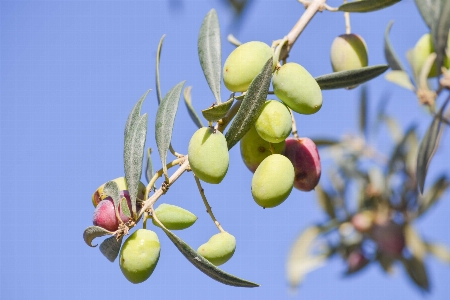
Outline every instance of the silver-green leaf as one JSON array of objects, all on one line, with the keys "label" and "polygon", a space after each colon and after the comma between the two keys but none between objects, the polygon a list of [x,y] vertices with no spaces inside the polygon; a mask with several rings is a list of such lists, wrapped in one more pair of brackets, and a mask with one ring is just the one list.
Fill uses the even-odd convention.
[{"label": "silver-green leaf", "polygon": [[215,9],[211,9],[205,17],[201,26],[198,38],[198,53],[203,72],[211,90],[218,104],[221,103],[220,93],[222,68],[221,55],[221,41],[220,28],[217,14]]},{"label": "silver-green leaf", "polygon": [[402,0],[364,0],[362,1],[355,1],[346,3],[342,5],[338,8],[339,11],[352,12],[359,12],[361,13],[374,11],[382,9],[401,1]]},{"label": "silver-green leaf", "polygon": [[113,236],[106,239],[101,243],[99,248],[101,252],[110,262],[114,262],[118,255],[119,254],[122,242],[122,236],[118,241],[115,236]]},{"label": "silver-green leaf", "polygon": [[315,79],[319,85],[322,90],[334,89],[352,87],[361,84],[374,78],[380,75],[386,71],[390,67],[387,65],[375,65],[352,70],[331,73],[317,77]]},{"label": "silver-green leaf", "polygon": [[155,131],[156,141],[165,176],[168,177],[167,169],[166,164],[167,154],[171,141],[174,122],[179,102],[182,89],[185,82],[186,81],[182,81],[175,86],[166,94],[164,98],[161,102],[156,115]]},{"label": "silver-green leaf", "polygon": [[165,36],[165,33],[161,38],[159,43],[158,46],[156,56],[156,72],[155,76],[156,92],[157,96],[158,104],[160,104],[162,97],[162,95],[160,85],[160,75],[159,71],[160,63],[160,59],[162,47]]},{"label": "silver-green leaf", "polygon": [[147,155],[147,160],[145,176],[146,176],[147,183],[151,182],[150,181],[153,177],[155,173],[153,167],[153,165],[151,157],[152,149],[150,148],[148,148]]},{"label": "silver-green leaf", "polygon": [[190,86],[189,86],[184,89],[184,93],[183,94],[186,107],[188,111],[188,113],[192,120],[196,125],[199,128],[205,127],[204,126],[202,121],[198,115],[192,104],[191,95],[191,91],[192,87]]},{"label": "silver-green leaf", "polygon": [[116,216],[120,215],[119,214],[118,210],[120,198],[120,192],[117,183],[113,181],[110,181],[105,184],[103,192],[107,195],[111,197],[113,200]]},{"label": "silver-green leaf", "polygon": [[441,1],[438,19],[435,21],[434,26],[431,27],[431,33],[435,50],[436,55],[435,64],[437,67],[438,76],[441,74],[441,67],[444,63],[444,60],[446,56],[446,50],[448,38],[450,23],[450,1],[444,0],[446,1]]},{"label": "silver-green leaf", "polygon": [[149,89],[138,101],[133,108],[127,119],[124,133],[125,142],[128,134],[132,125],[133,124],[138,120],[140,116],[141,108],[143,102],[150,91]]},{"label": "silver-green leaf", "polygon": [[139,117],[131,126],[130,131],[125,139],[124,156],[125,176],[131,201],[133,214],[137,217],[136,206],[136,200],[141,177],[144,152],[147,130],[147,121],[148,117],[146,112],[145,114]]},{"label": "silver-green leaf", "polygon": [[129,218],[132,218],[131,213],[129,209],[127,200],[124,196],[121,200],[120,204],[121,210],[122,213]]},{"label": "silver-green leaf", "polygon": [[231,107],[234,101],[233,97],[227,101],[223,103],[216,105],[214,105],[204,110],[202,110],[202,114],[205,118],[207,120],[211,122],[217,121],[223,118],[227,113]]},{"label": "silver-green leaf", "polygon": [[267,96],[272,75],[272,67],[273,63],[272,58],[269,58],[262,70],[252,81],[239,109],[230,127],[225,136],[228,144],[228,149],[231,149],[247,132],[256,121],[261,112]]},{"label": "silver-green leaf", "polygon": [[429,27],[430,30],[437,19],[438,19],[442,0],[415,0],[416,5],[418,8],[420,13],[428,27]]},{"label": "silver-green leaf", "polygon": [[396,71],[391,71],[387,73],[386,72],[385,79],[387,80],[398,85],[398,86],[402,87],[411,91],[412,91],[416,90],[412,82],[408,73],[404,71],[400,70],[394,70]]},{"label": "silver-green leaf", "polygon": [[86,228],[83,234],[83,238],[87,245],[91,247],[95,247],[98,245],[92,245],[92,242],[95,238],[107,235],[113,235],[114,233],[107,230],[101,227],[97,226],[91,226],[87,228]]},{"label": "silver-green leaf", "polygon": [[255,283],[236,277],[219,269],[195,251],[191,247],[178,237],[169,230],[163,227],[162,228],[169,238],[183,255],[197,268],[205,274],[211,278],[215,280],[224,284],[239,287],[258,287],[259,285]]},{"label": "silver-green leaf", "polygon": [[405,70],[401,62],[392,46],[391,41],[390,43],[389,33],[394,22],[395,21],[390,21],[386,29],[384,37],[384,51],[385,57],[388,63],[388,64],[392,70]]}]

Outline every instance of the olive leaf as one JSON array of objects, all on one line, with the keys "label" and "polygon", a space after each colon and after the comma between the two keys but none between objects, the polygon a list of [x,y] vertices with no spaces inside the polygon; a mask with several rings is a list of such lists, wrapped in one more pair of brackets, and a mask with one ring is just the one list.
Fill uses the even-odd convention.
[{"label": "olive leaf", "polygon": [[125,138],[124,155],[124,160],[125,176],[131,201],[133,214],[137,217],[136,206],[136,200],[142,172],[142,168],[147,129],[147,123],[148,117],[146,113],[144,115],[140,116],[131,123],[130,129]]},{"label": "olive leaf", "polygon": [[190,86],[189,86],[185,88],[183,94],[186,107],[188,111],[188,113],[192,120],[197,126],[199,128],[205,127],[204,126],[202,121],[200,118],[194,108],[192,104],[191,95],[191,91],[192,87]]},{"label": "olive leaf", "polygon": [[118,210],[120,198],[120,193],[119,188],[116,182],[112,181],[110,181],[106,183],[103,190],[106,195],[110,196],[113,200],[115,211],[116,216],[119,216],[119,212]]},{"label": "olive leaf", "polygon": [[[147,183],[151,182],[150,181],[153,177],[155,173],[153,167],[153,165],[151,157],[152,149],[150,148],[148,148],[147,155],[147,160],[145,176],[146,176]],[[144,200],[146,200],[145,198]]]},{"label": "olive leaf", "polygon": [[273,60],[271,56],[265,64],[261,72],[253,79],[238,111],[230,127],[225,136],[228,144],[228,149],[231,149],[247,132],[256,121],[261,112],[267,96],[272,75],[272,66]]},{"label": "olive leaf", "polygon": [[219,269],[199,254],[194,250],[187,244],[182,240],[161,224],[159,224],[160,226],[169,238],[183,255],[197,268],[205,274],[215,280],[224,284],[239,287],[258,287],[259,285],[255,283],[245,280],[239,278],[225,272]]},{"label": "olive leaf", "polygon": [[394,270],[393,267],[393,263],[395,262],[394,258],[385,255],[379,254],[379,256],[377,259],[380,265],[386,273],[391,274],[392,274]]},{"label": "olive leaf", "polygon": [[118,255],[120,251],[121,246],[123,237],[121,237],[118,241],[115,236],[113,236],[104,240],[99,247],[101,252],[110,262],[114,262]]},{"label": "olive leaf", "polygon": [[359,125],[361,133],[367,138],[367,93],[367,89],[366,85],[363,85],[361,89],[360,100],[360,110]]},{"label": "olive leaf", "polygon": [[234,97],[231,97],[230,99],[223,103],[216,105],[214,105],[204,110],[202,110],[202,114],[205,118],[207,120],[211,122],[219,120],[223,118],[227,113],[231,107],[234,101]]},{"label": "olive leaf", "polygon": [[333,202],[330,196],[321,186],[322,185],[316,185],[315,190],[320,207],[326,212],[328,216],[332,219],[336,218],[335,209]]},{"label": "olive leaf", "polygon": [[361,13],[374,11],[379,10],[392,5],[396,3],[402,1],[400,0],[364,0],[360,1],[355,1],[343,4],[344,5],[339,6],[338,10],[340,11],[351,12],[361,12]]},{"label": "olive leaf", "polygon": [[390,21],[387,26],[384,37],[384,54],[390,68],[395,71],[405,71],[405,69],[402,64],[395,51],[390,41],[389,34],[389,33],[394,22],[395,21]]},{"label": "olive leaf", "polygon": [[217,14],[215,9],[211,9],[207,14],[203,20],[198,38],[198,54],[203,72],[211,90],[216,100],[217,104],[221,104],[220,92],[222,68],[221,57],[221,41],[220,28]]},{"label": "olive leaf", "polygon": [[316,139],[312,139],[316,146],[319,147],[331,146],[339,144],[340,142],[339,140],[335,140],[330,138],[314,138]]},{"label": "olive leaf", "polygon": [[402,87],[409,90],[413,91],[416,89],[415,88],[412,82],[408,73],[404,71],[400,70],[396,70],[394,71],[389,72],[385,75],[385,79]]},{"label": "olive leaf", "polygon": [[438,19],[440,10],[441,10],[441,0],[415,0],[416,6],[417,6],[422,17],[429,28],[430,29],[432,28],[436,20]]},{"label": "olive leaf", "polygon": [[122,213],[129,218],[131,218],[131,213],[130,213],[128,205],[127,200],[124,196],[121,200],[120,204],[121,210]]},{"label": "olive leaf", "polygon": [[434,22],[431,28],[431,33],[434,47],[434,51],[437,55],[436,57],[435,64],[437,69],[438,77],[441,73],[441,67],[444,63],[444,59],[446,56],[446,50],[448,38],[449,29],[450,25],[450,1],[441,1],[438,19]]},{"label": "olive leaf", "polygon": [[92,245],[92,242],[95,238],[107,235],[113,235],[114,233],[107,230],[101,227],[97,226],[91,226],[87,228],[86,228],[83,234],[83,238],[87,245],[91,247],[95,247],[98,245]]},{"label": "olive leaf", "polygon": [[167,153],[169,149],[171,141],[174,122],[181,94],[182,89],[185,82],[186,81],[182,81],[175,86],[166,94],[164,98],[161,102],[157,112],[155,126],[155,131],[156,141],[165,176],[168,178],[167,167],[166,165]]},{"label": "olive leaf", "polygon": [[427,272],[424,264],[423,261],[418,258],[414,256],[410,258],[406,259],[402,259],[402,262],[405,268],[405,269],[410,277],[416,285],[425,291],[429,292],[430,288],[429,283]]},{"label": "olive leaf", "polygon": [[297,287],[303,280],[306,274],[322,266],[325,262],[328,255],[324,254],[315,255],[311,254],[312,247],[316,239],[322,231],[321,227],[311,226],[303,231],[299,237],[296,240],[290,250],[287,261],[287,278],[290,286]]},{"label": "olive leaf", "polygon": [[418,201],[419,205],[418,208],[417,217],[421,216],[431,207],[437,202],[450,185],[450,181],[448,179],[446,175],[441,175],[435,182],[432,187],[431,187],[421,196],[419,196]]},{"label": "olive leaf", "polygon": [[450,250],[447,246],[440,244],[434,244],[428,243],[426,244],[428,252],[430,253],[443,262],[447,264],[450,264]]},{"label": "olive leaf", "polygon": [[160,74],[159,69],[160,63],[160,59],[162,47],[165,36],[165,33],[161,38],[159,43],[158,46],[156,56],[155,81],[157,98],[158,102],[158,104],[160,104],[162,97],[162,95],[160,85]]},{"label": "olive leaf", "polygon": [[421,260],[423,260],[427,253],[427,248],[425,243],[421,238],[419,234],[416,231],[410,224],[406,224],[404,228],[405,240],[407,246],[414,256],[420,259]]},{"label": "olive leaf", "polygon": [[357,69],[337,72],[332,73],[320,76],[315,78],[317,82],[322,90],[334,89],[352,87],[361,84],[374,78],[380,75],[386,71],[390,67],[387,65],[375,65]]},{"label": "olive leaf", "polygon": [[388,174],[391,174],[396,171],[395,168],[397,164],[398,160],[399,161],[403,162],[409,149],[408,150],[407,144],[411,135],[415,134],[416,125],[412,125],[406,132],[403,136],[403,138],[397,144],[390,159],[388,166]]}]

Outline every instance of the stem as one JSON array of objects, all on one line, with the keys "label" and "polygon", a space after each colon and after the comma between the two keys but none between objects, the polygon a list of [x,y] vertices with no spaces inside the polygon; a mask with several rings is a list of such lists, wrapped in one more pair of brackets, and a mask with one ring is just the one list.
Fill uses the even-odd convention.
[{"label": "stem", "polygon": [[217,123],[216,128],[218,130],[221,132],[223,132],[227,126],[231,121],[234,117],[238,111],[242,103],[242,101],[237,101],[231,108],[225,116]]},{"label": "stem", "polygon": [[[174,173],[169,179],[169,183],[163,183],[161,188],[158,189],[151,197],[146,200],[144,205],[140,211],[138,218],[139,219],[146,210],[152,207],[155,202],[159,199],[176,180],[189,168],[189,164],[188,157],[187,155],[182,158],[179,159],[184,159],[184,162],[182,164]],[[148,196],[147,192],[146,190],[146,195]],[[150,187],[151,189],[151,185],[149,185]]]},{"label": "stem", "polygon": [[[146,191],[144,196],[144,200],[147,200],[151,190],[155,184],[156,180],[163,175],[163,169],[161,169],[157,171],[150,181],[146,188]],[[166,168],[169,169],[179,164],[184,161],[185,155],[184,157],[178,158],[171,162],[166,165]]]},{"label": "stem", "polygon": [[208,213],[220,232],[225,232],[223,228],[222,228],[220,224],[215,217],[209,204],[207,200],[205,195],[204,190],[201,185],[200,181],[197,176],[196,177],[194,173],[194,176],[198,189],[203,200],[203,201]]},{"label": "stem", "polygon": [[170,143],[169,148],[170,151],[175,157],[180,158],[184,156],[185,155],[176,152],[173,148],[171,144]]},{"label": "stem", "polygon": [[[349,11],[344,13],[345,22],[346,34],[351,34],[350,16],[350,15]],[[348,1],[344,0],[344,4],[347,3],[347,2]]]},{"label": "stem", "polygon": [[299,138],[296,124],[295,118],[292,110],[290,109],[289,109],[291,114],[292,122],[292,133],[294,137],[298,139]]},{"label": "stem", "polygon": [[312,0],[309,4],[307,8],[300,18],[288,34],[287,36],[288,40],[287,50],[282,52],[280,56],[280,60],[286,59],[290,50],[306,26],[317,12],[323,8],[327,0]]}]

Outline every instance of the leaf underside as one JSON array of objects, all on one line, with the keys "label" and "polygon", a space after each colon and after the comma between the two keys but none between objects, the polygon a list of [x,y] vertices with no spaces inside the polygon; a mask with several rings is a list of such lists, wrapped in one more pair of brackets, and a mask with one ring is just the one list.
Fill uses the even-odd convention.
[{"label": "leaf underside", "polygon": [[92,242],[95,238],[107,235],[110,235],[115,234],[101,227],[97,226],[89,226],[91,227],[86,228],[83,234],[83,238],[87,245],[91,247],[95,247],[98,245],[92,245]]},{"label": "leaf underside", "polygon": [[361,13],[374,11],[382,9],[390,6],[396,3],[402,1],[400,0],[365,0],[361,1],[355,1],[343,4],[338,9],[339,11],[352,12],[359,12]]},{"label": "leaf underside", "polygon": [[389,37],[389,33],[394,22],[395,21],[390,21],[386,29],[384,37],[384,51],[385,57],[388,63],[388,64],[392,70],[405,70],[392,45]]},{"label": "leaf underside", "polygon": [[116,238],[117,237],[113,236],[104,240],[99,247],[101,252],[110,262],[114,262],[118,255],[119,254],[122,242],[123,237],[121,237],[118,242]]},{"label": "leaf underside", "polygon": [[202,110],[202,114],[206,120],[210,121],[211,122],[217,121],[223,118],[227,113],[231,107],[234,101],[234,100],[233,96],[232,98],[225,102],[211,107],[204,110]]}]

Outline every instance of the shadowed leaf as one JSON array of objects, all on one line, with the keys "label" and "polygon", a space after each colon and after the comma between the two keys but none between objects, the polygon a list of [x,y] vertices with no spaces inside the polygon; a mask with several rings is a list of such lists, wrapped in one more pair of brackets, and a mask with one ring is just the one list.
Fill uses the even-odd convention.
[{"label": "shadowed leaf", "polygon": [[395,71],[395,70],[399,70],[404,71],[405,69],[401,63],[401,62],[392,46],[391,41],[390,43],[389,33],[394,22],[395,21],[390,21],[386,29],[384,37],[384,51],[385,57],[388,63],[390,68]]},{"label": "shadowed leaf", "polygon": [[361,133],[367,138],[367,89],[366,85],[363,85],[361,89],[360,100],[360,108],[359,125]]},{"label": "shadowed leaf", "polygon": [[160,59],[162,47],[165,36],[165,33],[161,38],[159,43],[158,46],[156,56],[156,68],[155,73],[156,71],[155,78],[156,92],[157,96],[158,104],[160,104],[162,97],[162,95],[160,85],[160,72],[159,74]]},{"label": "shadowed leaf", "polygon": [[204,110],[202,110],[202,114],[205,118],[207,120],[213,122],[213,121],[217,121],[223,118],[227,113],[231,107],[234,101],[234,99],[232,96],[229,100],[223,103],[216,105],[214,105]]},{"label": "shadowed leaf", "polygon": [[219,21],[215,9],[211,9],[205,17],[201,26],[198,38],[198,53],[203,72],[211,90],[218,104],[221,104],[220,93],[222,68],[221,57],[221,39]]},{"label": "shadowed leaf", "polygon": [[91,247],[95,247],[98,245],[92,245],[92,242],[95,238],[107,235],[113,235],[114,233],[107,230],[101,227],[97,226],[91,226],[87,228],[86,228],[83,234],[83,238],[87,245]]},{"label": "shadowed leaf", "polygon": [[317,147],[320,147],[331,146],[339,144],[340,142],[339,140],[335,140],[326,138],[320,139],[322,138],[316,138],[318,139],[313,139],[313,141]]},{"label": "shadowed leaf", "polygon": [[[153,167],[151,156],[152,150],[151,148],[148,148],[147,155],[147,160],[145,176],[148,184],[152,178],[153,177],[155,173]],[[146,200],[145,198],[144,200]]]},{"label": "shadowed leaf", "polygon": [[392,274],[394,270],[393,268],[394,258],[393,258],[389,256],[381,255],[378,257],[378,261],[380,265],[386,273],[391,274]]},{"label": "shadowed leaf", "polygon": [[255,122],[261,112],[267,96],[272,75],[272,57],[266,63],[262,70],[253,80],[249,87],[241,106],[225,136],[228,144],[228,149],[231,149],[247,132]]},{"label": "shadowed leaf", "polygon": [[338,9],[339,11],[352,12],[359,12],[361,13],[374,11],[379,10],[392,5],[396,3],[402,1],[400,0],[364,0],[360,1],[355,1],[343,4]]},{"label": "shadowed leaf", "polygon": [[416,6],[417,6],[422,17],[429,28],[430,29],[431,29],[433,25],[438,18],[439,16],[440,6],[441,0],[415,0]]},{"label": "shadowed leaf", "polygon": [[410,136],[415,135],[415,131],[416,127],[417,126],[413,125],[407,131],[403,136],[403,137],[400,142],[398,142],[396,146],[390,159],[388,167],[389,167],[388,172],[390,174],[395,173],[397,164],[400,160],[400,162],[404,163],[405,161],[406,156],[409,150],[408,143]]},{"label": "shadowed leaf", "polygon": [[320,207],[326,212],[328,216],[332,219],[336,218],[335,210],[334,205],[331,198],[327,192],[319,185],[315,186],[315,190]]},{"label": "shadowed leaf", "polygon": [[116,238],[117,237],[113,236],[104,240],[99,247],[101,252],[110,262],[114,262],[118,255],[119,254],[122,242],[122,237],[121,237],[118,242]]},{"label": "shadowed leaf", "polygon": [[191,95],[191,91],[192,87],[190,86],[189,86],[184,89],[184,93],[183,93],[185,104],[187,108],[189,115],[198,128],[200,128],[204,127],[202,120],[200,118],[194,108],[192,104]]},{"label": "shadowed leaf", "polygon": [[421,260],[414,256],[410,257],[412,258],[402,260],[404,267],[410,277],[417,286],[423,290],[429,292],[430,290],[429,282],[428,277],[425,266],[422,260]]},{"label": "shadowed leaf", "polygon": [[447,189],[450,185],[450,181],[448,179],[446,175],[442,175],[441,177],[437,179],[433,186],[428,189],[422,196],[419,196],[418,202],[419,204],[417,217],[421,216],[440,199],[442,195]]},{"label": "shadowed leaf", "polygon": [[181,93],[185,81],[182,81],[175,86],[166,94],[164,98],[161,102],[157,112],[155,126],[155,133],[156,141],[165,176],[168,178],[167,168],[166,164],[167,154],[171,142],[173,129],[175,118],[177,111]]},{"label": "shadowed leaf", "polygon": [[121,208],[122,213],[129,218],[131,218],[131,214],[128,206],[127,200],[124,196],[121,200],[120,206]]},{"label": "shadowed leaf", "polygon": [[110,181],[106,183],[103,190],[106,195],[110,196],[113,200],[115,211],[116,216],[120,215],[119,214],[118,210],[120,198],[120,193],[119,188],[116,182],[112,181]]},{"label": "shadowed leaf", "polygon": [[435,64],[437,69],[438,77],[441,73],[441,68],[444,64],[444,59],[446,56],[446,50],[448,38],[450,23],[450,1],[445,0],[441,1],[438,20],[437,19],[431,28],[431,33],[435,50],[436,56]]},{"label": "shadowed leaf", "polygon": [[356,86],[372,79],[380,75],[386,71],[390,67],[387,65],[375,65],[352,70],[337,72],[320,76],[315,78],[317,82],[322,90],[334,89],[351,87]]}]

